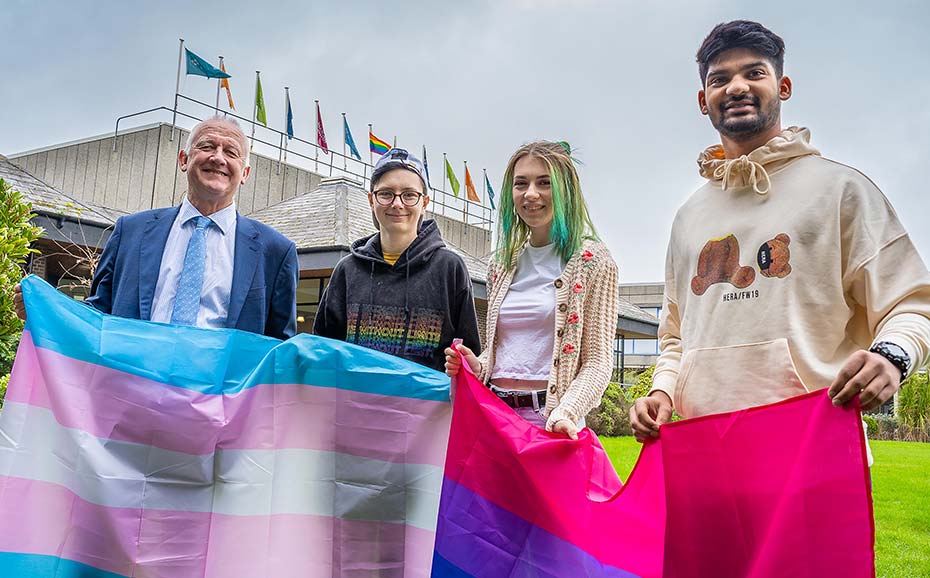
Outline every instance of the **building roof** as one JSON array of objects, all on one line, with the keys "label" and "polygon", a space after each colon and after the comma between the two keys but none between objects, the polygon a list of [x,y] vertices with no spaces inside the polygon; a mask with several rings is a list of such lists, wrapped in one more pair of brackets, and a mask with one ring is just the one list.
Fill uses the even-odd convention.
[{"label": "building roof", "polygon": [[31,203],[33,212],[54,217],[62,217],[72,220],[76,220],[107,227],[113,225],[121,212],[101,207],[85,201],[80,201],[61,191],[39,179],[0,155],[0,177],[11,184],[12,188],[22,193],[25,200]]},{"label": "building roof", "polygon": [[654,325],[658,325],[658,319],[653,315],[649,313],[622,297],[619,297],[619,315],[631,319]]},{"label": "building roof", "polygon": [[[295,243],[298,251],[311,249],[332,248],[347,249],[357,239],[368,236],[376,232],[372,219],[370,207],[366,196],[358,183],[344,178],[324,179],[319,188],[252,213],[248,216],[276,229]],[[462,257],[472,279],[483,284],[486,280],[487,260],[469,253],[444,237],[447,247]],[[295,219],[293,215],[302,215],[301,219]]]}]

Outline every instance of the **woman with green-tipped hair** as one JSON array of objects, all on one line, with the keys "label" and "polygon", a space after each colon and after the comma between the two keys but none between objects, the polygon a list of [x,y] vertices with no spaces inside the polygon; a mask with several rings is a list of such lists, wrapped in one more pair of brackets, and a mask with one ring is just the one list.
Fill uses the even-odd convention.
[{"label": "woman with green-tipped hair", "polygon": [[506,168],[499,209],[497,249],[489,267],[487,279],[488,305],[484,350],[479,358],[465,346],[446,349],[446,373],[457,376],[464,358],[479,378],[529,422],[575,439],[587,413],[598,405],[610,379],[618,304],[618,269],[606,246],[598,239],[580,188],[579,179],[568,143],[540,141],[521,146],[512,156]]}]

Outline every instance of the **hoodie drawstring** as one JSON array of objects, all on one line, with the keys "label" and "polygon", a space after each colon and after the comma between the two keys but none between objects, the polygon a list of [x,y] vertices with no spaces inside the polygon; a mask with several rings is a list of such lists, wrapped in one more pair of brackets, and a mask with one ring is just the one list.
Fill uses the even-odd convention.
[{"label": "hoodie drawstring", "polygon": [[[734,171],[738,174],[748,172],[748,180],[755,192],[760,195],[764,195],[769,192],[771,185],[770,177],[762,164],[751,160],[745,154],[737,158],[728,160],[716,167],[713,174],[714,178],[721,181],[721,186],[723,190],[727,190]],[[764,177],[765,183],[765,187],[763,190],[759,185],[761,180],[760,177]]]},{"label": "hoodie drawstring", "polygon": [[409,258],[406,262],[406,268],[405,291],[405,298],[404,309],[409,321],[409,316],[410,312],[408,304],[409,304],[409,281],[410,267],[410,263]]}]

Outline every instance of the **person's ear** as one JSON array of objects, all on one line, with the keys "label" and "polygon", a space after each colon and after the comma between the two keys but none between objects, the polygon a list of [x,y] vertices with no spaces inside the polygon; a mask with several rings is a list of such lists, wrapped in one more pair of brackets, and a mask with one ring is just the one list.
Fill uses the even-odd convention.
[{"label": "person's ear", "polygon": [[783,101],[787,101],[791,97],[792,93],[792,83],[791,79],[787,76],[783,76],[779,81],[779,99]]}]

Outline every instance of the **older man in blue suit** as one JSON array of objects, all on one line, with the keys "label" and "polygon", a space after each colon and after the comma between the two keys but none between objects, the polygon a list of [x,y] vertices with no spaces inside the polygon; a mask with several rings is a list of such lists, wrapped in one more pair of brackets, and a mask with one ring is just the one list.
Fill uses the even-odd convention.
[{"label": "older man in blue suit", "polygon": [[238,214],[234,202],[235,194],[250,174],[248,142],[240,127],[232,119],[212,118],[199,123],[192,129],[186,148],[178,154],[179,167],[187,175],[188,193],[181,206],[147,211],[119,218],[103,251],[92,281],[91,296],[86,303],[105,313],[123,317],[203,327],[234,328],[282,339],[294,336],[296,328],[296,289],[299,272],[295,245],[274,229]]}]

